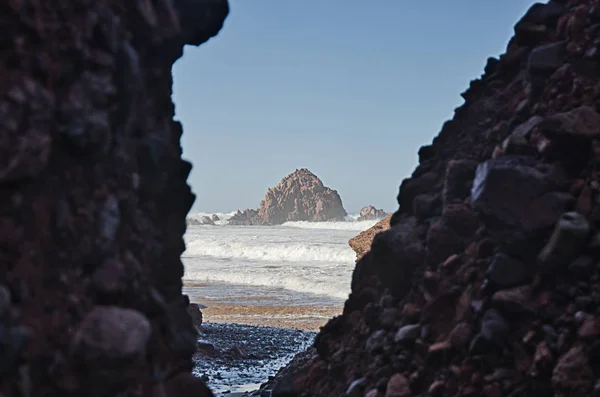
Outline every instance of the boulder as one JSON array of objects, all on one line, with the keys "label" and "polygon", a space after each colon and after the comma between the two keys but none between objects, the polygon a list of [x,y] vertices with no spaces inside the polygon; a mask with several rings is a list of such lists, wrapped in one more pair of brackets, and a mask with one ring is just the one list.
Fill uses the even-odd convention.
[{"label": "boulder", "polygon": [[359,213],[358,221],[363,221],[379,219],[383,218],[387,215],[385,211],[381,209],[376,209],[374,206],[370,205],[363,207],[360,211],[360,215]]},{"label": "boulder", "polygon": [[547,73],[551,73],[563,64],[565,52],[566,44],[565,42],[558,42],[556,43],[546,44],[536,47],[531,52],[528,61],[528,70],[531,75],[534,75],[542,72]]},{"label": "boulder", "polygon": [[303,168],[296,171],[282,179],[280,183],[273,188],[269,188],[258,210],[246,210],[242,212],[238,211],[229,221],[229,225],[279,225],[289,221],[310,221],[314,222],[333,221],[344,221],[347,214],[343,207],[341,199],[337,191],[326,187],[319,178],[307,169]]},{"label": "boulder", "polygon": [[238,210],[228,221],[228,225],[240,225],[244,226],[253,225],[263,225],[264,223],[258,214],[258,211],[253,209],[246,209],[243,211]]},{"label": "boulder", "polygon": [[592,108],[588,106],[582,106],[566,112],[554,114],[546,118],[540,126],[544,134],[550,137],[563,135],[582,138],[592,139],[600,137],[600,115]]},{"label": "boulder", "polygon": [[[530,157],[516,156],[503,156],[498,158],[489,160],[478,166],[472,189],[472,202],[473,208],[489,221],[506,226],[519,227],[527,230],[539,223],[538,219],[531,219],[531,215],[537,204],[536,201],[546,194],[564,188],[566,183],[566,177],[564,172],[559,166],[544,164]],[[540,218],[546,218],[548,214],[540,214]]]},{"label": "boulder", "polygon": [[338,192],[325,186],[319,178],[307,169],[303,168],[296,171],[282,179],[276,187],[269,189],[260,205],[258,216],[265,224],[275,225],[290,221],[312,221],[316,222],[329,221],[343,221],[347,215]]},{"label": "boulder", "polygon": [[360,234],[349,240],[349,244],[352,249],[357,253],[357,259],[361,257],[369,251],[374,238],[377,234],[389,229],[390,225],[391,215],[389,215],[370,228],[360,233]]},{"label": "boulder", "polygon": [[89,312],[80,325],[73,341],[73,351],[84,363],[100,368],[131,364],[135,360],[143,357],[151,332],[150,324],[147,318],[141,313],[135,310],[111,306],[96,306]]},{"label": "boulder", "polygon": [[201,311],[199,305],[195,303],[190,303],[187,308],[187,311],[191,318],[193,324],[196,329],[199,329],[201,325],[203,320],[203,316]]},{"label": "boulder", "polygon": [[564,214],[558,222],[548,242],[538,256],[538,261],[546,272],[555,270],[559,267],[565,268],[574,260],[578,257],[587,240],[591,230],[590,224],[584,216],[576,212],[570,212]]},{"label": "boulder", "polygon": [[200,219],[194,218],[188,218],[187,221],[186,221],[188,225],[215,225],[214,221],[209,217],[207,216],[201,216]]}]

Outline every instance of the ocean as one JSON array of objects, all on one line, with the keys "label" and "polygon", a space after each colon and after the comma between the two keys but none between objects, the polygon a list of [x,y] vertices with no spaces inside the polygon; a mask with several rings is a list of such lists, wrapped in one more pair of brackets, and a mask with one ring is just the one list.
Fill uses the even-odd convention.
[{"label": "ocean", "polygon": [[[184,282],[184,293],[189,295],[191,301],[207,307],[202,311],[207,322],[273,326],[277,327],[316,330],[334,315],[339,314],[350,291],[350,283],[356,256],[347,241],[378,221],[356,221],[357,216],[349,216],[346,222],[289,222],[280,226],[229,226],[226,221],[232,214],[217,214],[221,219],[216,225],[188,226],[185,238],[187,248],[182,258],[185,267]],[[198,213],[188,216],[192,218],[213,214]]]}]

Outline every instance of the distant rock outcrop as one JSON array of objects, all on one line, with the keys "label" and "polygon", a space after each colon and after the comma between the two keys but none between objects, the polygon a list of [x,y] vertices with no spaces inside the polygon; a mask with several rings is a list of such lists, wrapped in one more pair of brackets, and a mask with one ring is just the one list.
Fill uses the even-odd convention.
[{"label": "distant rock outcrop", "polygon": [[384,210],[380,209],[376,209],[374,206],[370,205],[364,207],[360,210],[360,214],[358,218],[358,221],[363,221],[379,219],[383,218],[388,215],[387,214]]},{"label": "distant rock outcrop", "polygon": [[190,225],[215,225],[214,221],[209,217],[207,216],[202,216],[200,219],[192,218],[187,219],[187,224]]},{"label": "distant rock outcrop", "polygon": [[310,221],[314,222],[331,221],[342,221],[347,214],[343,207],[341,199],[337,191],[326,187],[319,178],[307,169],[303,168],[296,171],[282,179],[276,187],[270,188],[261,203],[258,211],[252,210],[239,211],[230,219],[229,224],[236,225],[278,225],[290,221]]},{"label": "distant rock outcrop", "polygon": [[258,215],[258,210],[250,209],[245,209],[243,212],[239,210],[229,219],[228,224],[231,225],[241,225],[245,226],[252,225],[260,225],[264,224],[261,220]]},{"label": "distant rock outcrop", "polygon": [[349,244],[351,248],[355,251],[357,255],[357,259],[359,259],[370,250],[375,235],[386,230],[390,229],[390,222],[392,214],[391,214],[386,217],[370,228],[362,232],[353,238],[349,240]]},{"label": "distant rock outcrop", "polygon": [[221,221],[219,220],[221,219],[217,216],[219,215],[213,214],[211,218],[213,222]]}]

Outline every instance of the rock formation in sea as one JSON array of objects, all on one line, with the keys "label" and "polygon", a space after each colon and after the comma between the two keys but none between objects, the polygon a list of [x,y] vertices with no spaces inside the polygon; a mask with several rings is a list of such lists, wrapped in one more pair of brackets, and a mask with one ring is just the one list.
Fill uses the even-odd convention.
[{"label": "rock formation in sea", "polygon": [[207,216],[201,216],[200,219],[194,218],[188,218],[187,220],[187,224],[190,225],[213,225],[214,227],[215,223],[214,220]]},{"label": "rock formation in sea", "polygon": [[341,316],[328,321],[315,340],[316,353],[292,364],[276,378],[273,396],[405,396],[537,396],[576,397],[597,396],[600,388],[600,172],[600,1],[594,0],[558,0],[533,5],[515,27],[515,33],[502,57],[488,59],[482,77],[472,81],[451,121],[446,122],[432,144],[419,148],[419,163],[411,176],[402,182],[398,197],[399,209],[390,220],[391,228],[375,236],[371,250],[358,261],[352,277],[352,291]]},{"label": "rock formation in sea", "polygon": [[186,44],[199,45],[218,33],[229,10],[226,0],[194,1],[190,0],[148,1],[139,0],[57,1],[31,0],[1,2],[0,9],[3,37],[0,94],[0,196],[2,212],[0,216],[0,394],[5,397],[28,396],[211,396],[205,385],[191,374],[196,335],[187,311],[187,299],[181,294],[183,269],[180,256],[183,251],[186,216],[195,199],[186,181],[192,166],[181,159],[181,124],[174,121],[171,68]]},{"label": "rock formation in sea", "polygon": [[200,308],[198,304],[194,303],[190,303],[187,308],[187,311],[190,316],[191,317],[193,326],[197,329],[201,327],[203,320],[203,315]]},{"label": "rock formation in sea", "polygon": [[366,221],[370,220],[381,219],[389,215],[384,211],[385,210],[375,208],[374,206],[370,205],[364,207],[360,210],[359,217],[356,219],[359,221]]},{"label": "rock formation in sea", "polygon": [[279,184],[273,188],[269,188],[257,211],[253,210],[238,211],[229,221],[230,224],[239,225],[278,225],[290,221],[310,221],[314,222],[333,221],[343,221],[347,214],[343,207],[341,199],[337,191],[326,187],[319,178],[307,169],[302,168],[283,178]]},{"label": "rock formation in sea", "polygon": [[390,229],[390,222],[392,215],[390,214],[378,222],[370,228],[362,232],[353,238],[349,240],[349,244],[352,249],[356,252],[358,260],[359,259],[370,250],[373,241],[376,235],[386,230]]}]

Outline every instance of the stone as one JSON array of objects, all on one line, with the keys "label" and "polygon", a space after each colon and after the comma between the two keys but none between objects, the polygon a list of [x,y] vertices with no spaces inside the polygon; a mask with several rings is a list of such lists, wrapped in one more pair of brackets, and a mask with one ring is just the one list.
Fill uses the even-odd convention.
[{"label": "stone", "polygon": [[536,115],[533,116],[525,122],[516,127],[511,134],[513,136],[520,137],[528,139],[533,129],[539,125],[544,119],[543,117]]},{"label": "stone", "polygon": [[428,193],[418,195],[414,198],[413,205],[413,212],[415,216],[419,219],[426,219],[430,217],[435,216],[437,209],[441,202],[439,195]]},{"label": "stone", "polygon": [[581,255],[570,264],[568,268],[569,269],[569,273],[581,280],[588,280],[593,275],[595,268],[595,262],[593,257],[589,255]]},{"label": "stone", "polygon": [[555,388],[561,390],[564,396],[583,396],[590,390],[593,385],[593,372],[589,365],[582,346],[577,346],[572,348],[560,358],[552,373],[552,383]]},{"label": "stone", "polygon": [[532,290],[530,286],[523,286],[495,292],[492,297],[492,305],[500,312],[507,316],[521,315],[527,313],[529,313],[533,311],[529,303],[532,296]]},{"label": "stone", "polygon": [[213,397],[213,394],[207,386],[206,386],[201,378],[192,375],[191,373],[182,372],[170,378],[163,383],[158,383],[153,387],[151,397],[177,396],[178,397]]},{"label": "stone", "polygon": [[470,209],[466,204],[446,204],[443,209],[441,218],[443,223],[454,231],[459,235],[463,237],[470,237],[474,235],[477,229],[479,221],[477,214]]},{"label": "stone", "polygon": [[365,346],[367,350],[372,353],[382,349],[385,344],[386,338],[386,332],[383,330],[377,330],[370,335],[366,342]]},{"label": "stone", "polygon": [[388,215],[385,211],[381,209],[376,209],[374,206],[371,205],[363,207],[360,211],[359,216],[357,219],[359,221],[365,221],[372,220],[381,219],[387,216]]},{"label": "stone", "polygon": [[401,374],[394,374],[389,380],[387,386],[385,397],[410,397],[412,394],[409,383],[406,377]]},{"label": "stone", "polygon": [[470,325],[466,323],[459,323],[453,329],[448,337],[448,341],[455,349],[460,350],[468,346],[473,334],[472,329]]},{"label": "stone", "polygon": [[99,224],[101,236],[108,241],[112,242],[115,238],[117,233],[120,222],[121,217],[118,200],[111,194],[106,200],[100,216]]},{"label": "stone", "polygon": [[365,397],[383,397],[383,395],[376,389],[371,389],[371,390],[367,392],[364,396]]},{"label": "stone", "polygon": [[211,216],[211,220],[214,222],[220,221],[220,219],[218,215],[214,214]]},{"label": "stone", "polygon": [[490,309],[485,312],[482,321],[480,334],[487,340],[497,345],[503,346],[506,342],[510,331],[510,325],[498,311],[494,309]]},{"label": "stone", "polygon": [[356,236],[349,240],[349,245],[355,252],[357,256],[357,259],[359,259],[367,253],[370,249],[373,241],[376,235],[380,233],[390,229],[390,222],[392,215],[390,215],[380,221],[370,228],[360,233]]},{"label": "stone", "polygon": [[560,267],[565,267],[579,255],[581,250],[585,245],[590,232],[590,225],[583,215],[575,212],[569,212],[564,214],[557,223],[553,232],[549,240],[538,256],[538,261],[541,265],[544,271],[553,271]]},{"label": "stone", "polygon": [[396,343],[409,342],[415,341],[420,336],[421,332],[421,324],[414,324],[412,325],[406,325],[400,328],[395,335],[394,340]]},{"label": "stone", "polygon": [[438,182],[438,175],[433,172],[428,172],[416,177],[404,179],[401,184],[398,196],[398,202],[400,206],[400,210],[406,212],[412,210],[414,198],[418,195],[430,192]]},{"label": "stone", "polygon": [[199,305],[195,303],[190,303],[187,308],[187,312],[190,316],[192,321],[193,326],[198,330],[199,330],[203,320],[203,316],[201,311]]},{"label": "stone", "polygon": [[566,42],[562,41],[556,43],[546,44],[535,47],[531,52],[528,59],[528,71],[531,75],[535,75],[541,72],[544,73],[551,73],[564,63],[564,59],[566,46]]},{"label": "stone", "polygon": [[125,365],[136,359],[143,357],[151,332],[150,324],[147,318],[141,313],[135,310],[111,306],[96,306],[89,312],[81,323],[72,342],[74,352],[87,364],[100,367],[106,366]]},{"label": "stone", "polygon": [[507,288],[517,286],[526,282],[529,276],[530,272],[522,262],[511,257],[503,253],[497,253],[493,257],[486,274],[487,278],[494,284],[500,288]]},{"label": "stone", "polygon": [[519,156],[503,156],[496,159],[488,160],[478,166],[472,189],[472,206],[478,212],[489,222],[500,225],[525,228],[529,226],[529,214],[539,198],[545,194],[558,190],[566,184],[566,176],[564,172],[559,166],[543,164],[532,158]]},{"label": "stone", "polygon": [[220,351],[212,344],[208,342],[202,341],[198,341],[196,344],[196,352],[202,355],[202,356],[213,357],[218,357],[216,356],[220,354]]},{"label": "stone", "polygon": [[11,296],[10,292],[5,286],[1,285],[0,286],[0,317],[3,315],[10,309],[11,305]]},{"label": "stone", "polygon": [[267,225],[278,225],[288,221],[312,221],[316,222],[331,221],[343,221],[347,215],[338,192],[325,186],[320,179],[306,168],[302,168],[283,178],[279,184],[273,188],[268,189],[265,198],[261,201],[257,216]]},{"label": "stone", "polygon": [[582,106],[563,113],[558,113],[547,117],[540,127],[544,135],[552,138],[558,136],[566,136],[590,139],[600,137],[600,115],[592,108],[588,106]]},{"label": "stone", "polygon": [[575,202],[575,198],[571,194],[563,192],[551,192],[543,195],[533,201],[529,207],[530,210],[525,215],[523,222],[524,230],[531,231],[536,231],[546,229],[554,226],[558,220],[568,209],[572,207]]},{"label": "stone", "polygon": [[446,360],[453,346],[447,341],[435,343],[428,348],[428,359],[434,361],[438,361],[442,362]]},{"label": "stone", "polygon": [[396,308],[384,308],[379,318],[379,322],[381,326],[385,329],[391,329],[395,327],[396,323],[400,317],[400,310]]},{"label": "stone", "polygon": [[584,320],[578,331],[579,337],[586,339],[591,339],[600,337],[600,316],[594,315],[587,315]]},{"label": "stone", "polygon": [[475,160],[453,160],[449,161],[447,166],[442,193],[443,205],[455,202],[461,202],[470,193],[470,189],[478,163]]},{"label": "stone", "polygon": [[230,225],[246,226],[251,225],[263,225],[264,221],[260,218],[257,210],[251,209],[246,209],[243,211],[238,210],[233,216],[229,218],[228,223]]},{"label": "stone", "polygon": [[427,233],[426,240],[426,244],[429,261],[433,264],[437,264],[443,261],[448,257],[453,254],[461,252],[464,248],[465,242],[449,227],[440,219],[431,225]]},{"label": "stone", "polygon": [[363,395],[364,386],[366,382],[366,378],[360,378],[355,380],[354,380],[348,387],[345,394],[346,395],[350,397],[362,397]]}]

